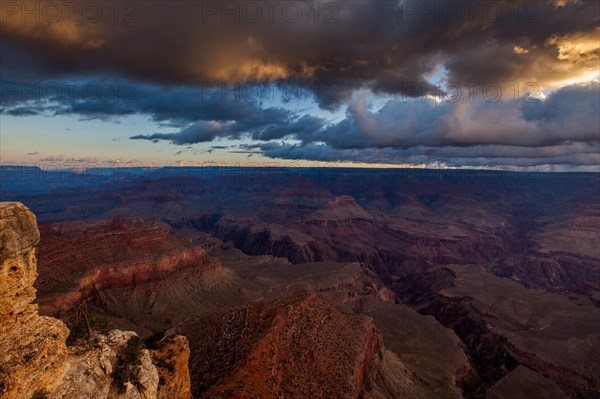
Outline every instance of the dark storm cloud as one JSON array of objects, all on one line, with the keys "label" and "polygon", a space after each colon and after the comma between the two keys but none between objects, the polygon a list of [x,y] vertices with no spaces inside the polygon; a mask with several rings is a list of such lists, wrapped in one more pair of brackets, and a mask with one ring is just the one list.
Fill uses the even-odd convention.
[{"label": "dark storm cloud", "polygon": [[288,107],[293,107],[295,103],[309,99],[308,93],[284,82],[269,84],[204,84],[200,86],[166,86],[102,77],[93,79],[88,77],[69,80],[19,80],[12,71],[0,70],[0,105],[0,112],[14,116],[44,114],[48,115],[73,114],[79,115],[87,119],[113,119],[117,117],[139,114],[148,115],[155,121],[169,127],[180,127],[199,120],[234,121],[240,122],[240,129],[252,130],[261,126],[288,124],[291,112],[279,104],[284,104]]},{"label": "dark storm cloud", "polygon": [[304,134],[300,133],[293,135],[300,143],[271,142],[246,146],[246,150],[261,150],[268,157],[290,159],[307,159],[319,161],[350,161],[372,163],[428,163],[434,160],[464,165],[501,164],[531,164],[598,165],[600,161],[600,88],[598,83],[561,88],[544,100],[524,98],[517,102],[487,102],[480,100],[436,103],[432,100],[388,101],[378,112],[371,111],[364,98],[355,99],[348,109],[346,118],[338,123]]},{"label": "dark storm cloud", "polygon": [[523,98],[516,101],[504,101],[492,102],[479,99],[472,101],[466,98],[456,102],[445,101],[439,104],[432,100],[388,101],[378,112],[370,112],[364,98],[357,99],[350,104],[346,118],[336,125],[330,126],[317,136],[297,137],[307,142],[322,141],[337,149],[385,148],[389,147],[410,148],[422,145],[439,147],[444,146],[467,147],[485,144],[536,147],[557,145],[567,142],[598,142],[600,138],[598,115],[600,111],[600,89],[598,83],[566,87],[553,92],[547,99]]},{"label": "dark storm cloud", "polygon": [[597,166],[600,162],[600,147],[596,145],[569,145],[527,150],[520,147],[494,146],[483,146],[466,148],[460,147],[436,147],[418,146],[409,150],[394,148],[339,149],[333,148],[325,144],[294,145],[279,143],[265,143],[250,146],[255,151],[260,150],[263,155],[273,158],[293,160],[312,160],[320,162],[355,162],[375,164],[421,164],[430,165],[436,162],[445,164],[449,166],[511,166],[544,165]]},{"label": "dark storm cloud", "polygon": [[[370,87],[376,92],[399,93],[414,97],[437,91],[424,77],[438,65],[445,64],[450,78],[458,82],[497,82],[504,84],[513,81],[534,80],[540,85],[581,72],[597,60],[597,50],[589,54],[562,54],[576,35],[593,35],[598,25],[599,3],[594,1],[511,1],[507,0],[399,1],[330,1],[299,0],[274,2],[216,1],[194,1],[173,3],[166,1],[116,3],[80,2],[75,10],[68,10],[67,3],[39,1],[3,2],[2,13],[3,31],[1,67],[42,76],[107,73],[171,84],[200,84],[207,82],[261,81],[275,79],[294,79],[318,93],[319,102],[325,107],[335,107],[336,102],[326,102],[318,87],[329,84],[336,86],[335,98],[349,98],[353,88]],[[48,3],[62,7],[58,18],[48,11]],[[26,6],[39,12],[38,18],[22,14]]]},{"label": "dark storm cloud", "polygon": [[265,141],[284,138],[284,137],[288,136],[309,137],[313,135],[324,127],[324,121],[320,118],[309,115],[305,115],[295,120],[286,120],[287,123],[277,124],[272,124],[263,130],[255,133],[252,137],[256,140],[261,140]]},{"label": "dark storm cloud", "polygon": [[[258,109],[255,114],[235,121],[220,122],[216,121],[198,121],[185,127],[174,133],[158,133],[132,136],[131,139],[138,140],[148,140],[152,141],[167,140],[174,144],[181,145],[209,142],[219,138],[238,139],[245,135],[257,140],[267,141],[273,139],[306,134],[311,134],[323,128],[323,121],[310,115],[298,117],[292,112],[279,108]],[[279,116],[271,118],[274,114]]]},{"label": "dark storm cloud", "polygon": [[[248,88],[240,86],[235,87],[208,85],[200,87],[175,87],[133,83],[120,80],[103,78],[94,80],[52,81],[0,81],[3,91],[1,113],[14,116],[49,115],[76,115],[88,120],[93,119],[117,121],[122,117],[134,115],[144,115],[164,126],[178,129],[178,133],[156,133],[131,137],[138,140],[168,140],[178,145],[208,142],[218,138],[239,138],[244,135],[260,140],[269,140],[294,135],[307,136],[324,127],[323,119],[309,115],[301,115],[278,104],[281,96],[274,95],[275,85],[259,85]],[[288,98],[288,106],[292,100]]]},{"label": "dark storm cloud", "polygon": [[[544,100],[523,96],[515,101],[491,101],[465,96],[456,101],[448,100],[437,103],[431,99],[392,99],[375,112],[369,105],[369,96],[356,94],[348,106],[345,118],[335,124],[313,115],[303,115],[268,102],[254,101],[236,101],[224,96],[221,90],[204,91],[200,88],[171,88],[145,84],[136,86],[136,97],[125,96],[117,101],[110,95],[91,98],[83,96],[60,97],[54,101],[26,101],[26,106],[12,97],[2,112],[15,115],[22,114],[11,110],[29,109],[31,114],[73,114],[88,118],[111,119],[134,114],[145,115],[176,130],[171,133],[158,132],[133,136],[133,140],[168,141],[176,145],[186,145],[211,142],[217,139],[233,139],[248,138],[266,143],[253,151],[263,151],[266,156],[296,159],[373,162],[423,162],[424,158],[449,160],[467,159],[471,162],[483,163],[503,158],[547,160],[551,156],[556,156],[556,162],[586,164],[593,161],[598,150],[599,134],[600,88],[598,83],[568,86],[553,92]],[[94,82],[102,93],[113,93],[113,86],[125,87],[124,83],[100,80]],[[270,141],[294,139],[300,144],[274,144]],[[90,82],[80,81],[79,86],[90,86]]]},{"label": "dark storm cloud", "polygon": [[16,107],[14,108],[9,109],[5,112],[9,115],[14,116],[31,116],[38,115],[38,110],[32,107]]},{"label": "dark storm cloud", "polygon": [[185,145],[212,141],[218,137],[229,136],[233,134],[227,130],[227,126],[225,124],[214,122],[199,121],[175,134],[167,133],[156,133],[148,135],[140,135],[132,136],[131,139],[136,140],[152,140],[150,141],[168,140],[177,145]]},{"label": "dark storm cloud", "polygon": [[[64,112],[90,116],[96,118],[137,114],[144,114],[149,115],[157,122],[168,122],[176,126],[199,120],[215,120],[222,121],[246,118],[256,118],[256,114],[260,108],[257,101],[240,100],[230,97],[219,88],[211,86],[195,88],[179,87],[168,87],[119,81],[94,81],[93,85],[98,85],[101,96],[91,97],[80,96],[73,101],[62,101],[65,105]],[[276,112],[269,113],[275,117]],[[85,84],[79,86],[85,87]]]}]

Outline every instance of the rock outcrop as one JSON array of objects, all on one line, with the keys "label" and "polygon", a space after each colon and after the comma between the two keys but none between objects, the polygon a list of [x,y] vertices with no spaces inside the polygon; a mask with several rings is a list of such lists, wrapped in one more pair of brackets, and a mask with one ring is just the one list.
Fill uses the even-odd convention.
[{"label": "rock outcrop", "polygon": [[190,351],[189,344],[186,338],[182,336],[174,336],[163,339],[158,347],[151,351],[153,360],[157,367],[159,375],[158,397],[167,399],[171,398],[188,399],[192,399],[190,382],[189,363]]},{"label": "rock outcrop", "polygon": [[156,367],[152,362],[152,357],[147,349],[141,350],[139,372],[136,383],[125,382],[122,390],[120,390],[114,378],[114,374],[121,361],[119,354],[123,352],[129,341],[133,337],[137,337],[136,333],[130,331],[112,330],[106,335],[98,334],[92,348],[77,348],[67,360],[66,370],[57,387],[51,390],[46,390],[49,398],[87,399],[91,398],[122,399],[154,399],[158,398],[159,375]]},{"label": "rock outcrop", "polygon": [[[181,345],[178,353],[173,352],[171,362],[178,365],[172,372],[161,379],[150,352],[141,345],[136,348],[134,365],[124,364],[132,340],[142,343],[135,332],[114,330],[105,334],[93,333],[85,344],[67,347],[66,340],[70,331],[62,321],[39,315],[34,284],[37,274],[35,250],[40,238],[34,215],[21,203],[0,203],[0,393],[2,398],[27,399],[34,397],[81,399],[98,398],[115,398],[124,399],[189,398],[189,375],[186,364],[189,353],[186,345]],[[117,380],[117,370],[125,368],[136,377]],[[160,387],[161,383],[167,387],[178,386],[177,391]],[[186,338],[176,336],[174,341],[179,342]]]},{"label": "rock outcrop", "polygon": [[37,275],[35,248],[39,242],[39,233],[37,229],[35,216],[23,205],[15,203],[0,203],[0,392],[3,398],[30,398],[37,389],[53,390],[65,374],[67,354],[65,342],[69,332],[66,326],[59,320],[38,315],[35,292],[33,285]]},{"label": "rock outcrop", "polygon": [[245,398],[249,399],[304,398],[334,398],[343,399],[404,397],[419,398],[442,398],[415,377],[413,372],[393,353],[385,348],[381,334],[370,317],[339,312],[330,302],[312,294],[289,299],[266,302],[261,301],[237,308],[225,314],[209,316],[177,327],[190,339],[192,347],[191,367],[193,376],[193,394],[200,398]]}]

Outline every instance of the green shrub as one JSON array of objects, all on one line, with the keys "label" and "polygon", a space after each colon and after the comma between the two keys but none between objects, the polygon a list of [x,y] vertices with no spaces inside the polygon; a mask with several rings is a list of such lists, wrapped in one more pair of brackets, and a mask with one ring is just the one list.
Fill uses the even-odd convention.
[{"label": "green shrub", "polygon": [[145,339],[144,342],[147,348],[150,349],[160,349],[164,346],[164,342],[160,342],[162,341],[164,336],[164,332],[157,332]]},{"label": "green shrub", "polygon": [[124,393],[126,389],[125,385],[128,381],[135,385],[139,385],[139,378],[141,361],[141,357],[145,348],[144,342],[137,336],[132,336],[127,342],[124,348],[120,352],[117,357],[117,363],[112,374],[113,382],[117,388],[118,393]]}]

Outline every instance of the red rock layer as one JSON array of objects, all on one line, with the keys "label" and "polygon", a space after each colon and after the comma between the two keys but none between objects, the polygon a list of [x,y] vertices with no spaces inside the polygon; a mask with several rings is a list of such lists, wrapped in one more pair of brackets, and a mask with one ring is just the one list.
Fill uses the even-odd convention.
[{"label": "red rock layer", "polygon": [[37,284],[40,294],[40,306],[44,312],[54,314],[69,307],[83,295],[96,291],[112,288],[135,286],[143,282],[163,280],[170,275],[184,269],[192,269],[201,273],[221,268],[220,262],[209,256],[203,248],[193,246],[190,241],[172,233],[168,226],[156,221],[146,222],[139,219],[116,219],[91,225],[82,223],[44,225],[41,229],[40,263],[40,278]]}]

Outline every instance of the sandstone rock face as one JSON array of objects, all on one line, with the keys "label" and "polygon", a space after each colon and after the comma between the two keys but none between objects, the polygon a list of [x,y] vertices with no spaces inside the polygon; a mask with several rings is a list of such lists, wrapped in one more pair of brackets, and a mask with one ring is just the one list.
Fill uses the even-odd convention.
[{"label": "sandstone rock face", "polygon": [[39,236],[34,215],[23,205],[15,203],[0,203],[0,392],[3,398],[28,398],[40,387],[51,390],[64,375],[67,352],[65,341],[69,331],[61,321],[38,315],[33,284],[37,274],[35,252],[35,247],[39,241]]},{"label": "sandstone rock face", "polygon": [[[63,322],[53,318],[39,316],[34,285],[37,274],[35,248],[40,241],[35,217],[24,205],[17,203],[0,203],[0,394],[2,398],[29,399],[36,393],[45,393],[49,399],[67,398],[72,399],[107,398],[131,399],[190,398],[189,373],[181,361],[187,361],[189,351],[174,359],[179,366],[171,375],[164,377],[165,385],[172,387],[177,386],[179,390],[159,395],[159,374],[148,349],[141,350],[138,381],[135,385],[127,381],[125,393],[118,393],[112,377],[119,361],[118,354],[136,333],[114,330],[106,335],[95,334],[90,344],[83,347],[66,348],[65,341],[70,332]],[[178,343],[186,340],[182,337],[176,337]]]},{"label": "sandstone rock face", "polygon": [[0,203],[0,259],[5,259],[19,254],[23,252],[27,252],[34,248],[39,242],[39,233],[37,228],[35,216],[23,205],[19,203],[9,203]]},{"label": "sandstone rock face", "polygon": [[39,233],[37,229],[35,216],[22,205],[13,203],[0,203],[0,259],[1,265],[0,294],[0,317],[2,317],[3,324],[14,316],[24,316],[30,314],[36,310],[36,306],[31,304],[35,298],[35,291],[33,284],[37,276],[35,260],[35,247],[39,242]]},{"label": "sandstone rock face", "polygon": [[175,336],[163,339],[164,343],[160,348],[151,351],[152,357],[157,367],[160,378],[158,389],[158,398],[163,399],[169,399],[173,398],[188,399],[192,399],[191,390],[189,367],[190,348],[187,339],[182,336]]}]

